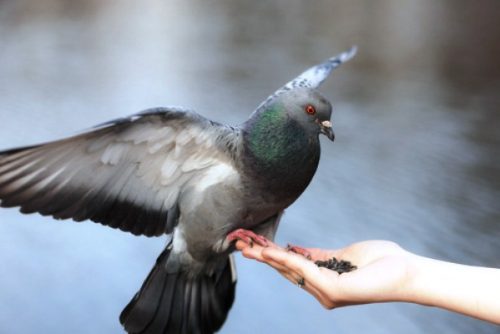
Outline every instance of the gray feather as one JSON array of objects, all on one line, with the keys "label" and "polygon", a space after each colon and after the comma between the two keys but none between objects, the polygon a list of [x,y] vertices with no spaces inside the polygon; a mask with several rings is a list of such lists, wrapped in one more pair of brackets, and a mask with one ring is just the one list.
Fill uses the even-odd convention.
[{"label": "gray feather", "polygon": [[[58,219],[91,220],[138,235],[143,234],[149,236],[171,233],[173,226],[166,226],[167,212],[176,205],[180,189],[189,182],[197,172],[223,161],[230,161],[232,153],[221,146],[220,141],[231,142],[238,139],[233,129],[210,121],[194,113],[177,109],[161,109],[157,108],[126,118],[104,124],[90,131],[71,138],[27,148],[0,152],[0,193],[1,205],[5,207],[21,206],[21,212],[38,212]],[[200,136],[205,138],[202,150],[196,142]]]}]

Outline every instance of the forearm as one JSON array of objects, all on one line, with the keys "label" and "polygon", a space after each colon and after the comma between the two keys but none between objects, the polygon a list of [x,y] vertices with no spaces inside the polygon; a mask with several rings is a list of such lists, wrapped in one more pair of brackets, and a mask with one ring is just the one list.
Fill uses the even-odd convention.
[{"label": "forearm", "polygon": [[402,299],[420,304],[439,307],[495,323],[500,325],[500,269],[469,266],[440,261],[415,255],[412,273],[413,277],[409,281],[409,287]]}]

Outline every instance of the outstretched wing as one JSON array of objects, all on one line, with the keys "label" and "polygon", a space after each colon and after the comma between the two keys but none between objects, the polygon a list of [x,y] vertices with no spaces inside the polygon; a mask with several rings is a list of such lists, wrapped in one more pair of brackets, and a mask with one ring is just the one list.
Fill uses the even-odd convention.
[{"label": "outstretched wing", "polygon": [[138,235],[153,236],[171,232],[177,220],[176,204],[182,188],[196,172],[220,163],[231,163],[229,154],[219,146],[226,145],[236,136],[233,129],[210,121],[195,113],[181,110],[160,108],[148,110],[133,116],[104,124],[89,132],[69,138],[41,145],[0,152],[0,205],[4,207],[20,206],[23,213],[38,212],[58,219],[91,220]]},{"label": "outstretched wing", "polygon": [[298,87],[309,88],[318,88],[329,75],[331,71],[339,66],[343,63],[348,61],[354,57],[357,51],[357,47],[353,45],[349,50],[328,59],[322,63],[314,66],[310,68],[286,84],[271,95],[263,102],[259,105],[258,109],[283,93]]}]

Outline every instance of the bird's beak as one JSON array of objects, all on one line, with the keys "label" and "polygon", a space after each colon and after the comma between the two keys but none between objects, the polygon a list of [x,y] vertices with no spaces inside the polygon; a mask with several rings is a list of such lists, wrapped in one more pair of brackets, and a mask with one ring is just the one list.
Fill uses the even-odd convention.
[{"label": "bird's beak", "polygon": [[332,141],[334,141],[335,136],[333,131],[331,122],[327,120],[319,122],[320,128],[320,132],[325,135]]}]

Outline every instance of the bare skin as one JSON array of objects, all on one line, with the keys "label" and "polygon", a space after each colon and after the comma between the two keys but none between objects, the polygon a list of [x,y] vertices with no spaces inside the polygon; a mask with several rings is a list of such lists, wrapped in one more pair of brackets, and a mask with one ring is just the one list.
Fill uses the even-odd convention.
[{"label": "bare skin", "polygon": [[[340,250],[326,250],[314,248],[305,248],[311,259],[278,246],[269,241],[266,247],[254,243],[253,247],[242,240],[237,240],[236,247],[246,257],[268,264],[294,284],[305,282],[301,287],[316,298],[324,307],[330,309],[350,305],[397,301],[439,307],[500,325],[500,269],[469,266],[435,260],[416,255],[405,250],[395,243],[387,241],[367,241],[356,243]],[[333,257],[351,262],[359,268],[351,272],[341,274],[326,268],[318,267],[313,261],[327,260]]]}]

